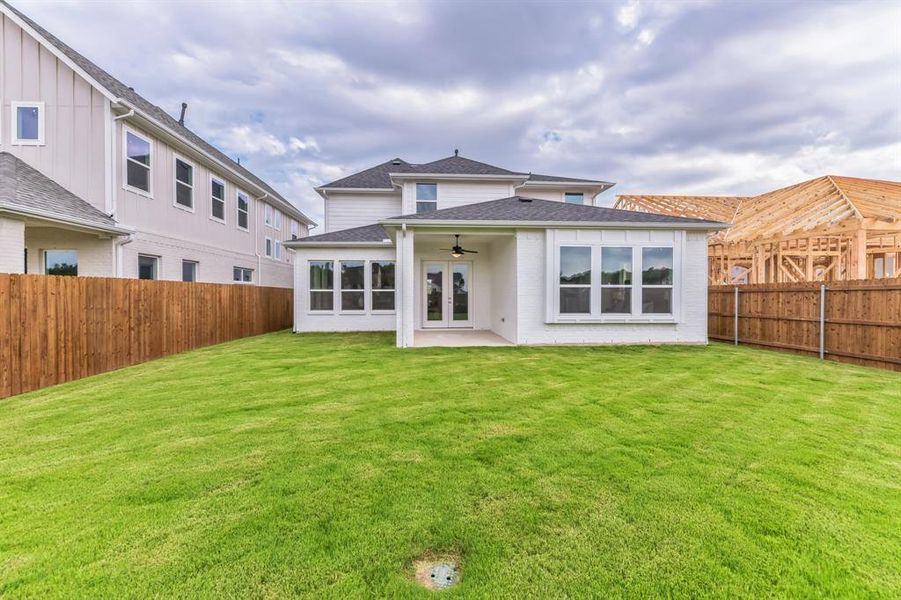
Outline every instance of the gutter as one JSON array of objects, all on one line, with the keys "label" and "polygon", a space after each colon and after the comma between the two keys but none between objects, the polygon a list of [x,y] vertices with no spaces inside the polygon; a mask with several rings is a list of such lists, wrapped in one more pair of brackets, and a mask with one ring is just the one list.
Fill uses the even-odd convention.
[{"label": "gutter", "polygon": [[112,225],[103,225],[75,217],[60,218],[58,214],[47,211],[3,203],[0,203],[0,212],[4,212],[29,217],[34,217],[46,221],[88,229],[94,232],[101,231],[99,232],[110,233],[118,236],[125,235],[133,235],[134,229],[121,227]]}]

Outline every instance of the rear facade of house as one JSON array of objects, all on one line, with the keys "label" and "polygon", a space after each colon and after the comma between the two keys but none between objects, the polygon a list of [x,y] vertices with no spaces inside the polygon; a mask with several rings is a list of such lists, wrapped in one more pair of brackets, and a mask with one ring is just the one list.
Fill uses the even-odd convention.
[{"label": "rear facade of house", "polygon": [[501,342],[513,344],[602,343],[706,343],[707,235],[726,226],[718,222],[602,208],[596,205],[597,196],[613,185],[609,182],[512,171],[455,154],[429,163],[415,164],[397,158],[317,188],[325,203],[325,233],[286,243],[295,250],[295,331],[395,331],[398,347],[429,345],[439,334],[451,339],[462,332],[482,332]]},{"label": "rear facade of house", "polygon": [[5,2],[0,2],[0,48],[2,55],[0,126],[0,272],[160,279],[291,287],[293,253],[284,249],[283,242],[306,236],[313,222],[271,186],[200,138],[177,120],[98,67]]}]

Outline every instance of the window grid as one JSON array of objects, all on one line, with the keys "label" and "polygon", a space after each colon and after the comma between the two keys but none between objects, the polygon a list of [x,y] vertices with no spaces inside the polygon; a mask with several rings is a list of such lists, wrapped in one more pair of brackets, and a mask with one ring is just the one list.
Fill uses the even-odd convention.
[{"label": "window grid", "polygon": [[150,139],[125,128],[124,142],[125,160],[125,187],[142,195],[151,196],[152,192],[152,160],[153,148]]},{"label": "window grid", "polygon": [[334,270],[333,272],[334,261],[328,260],[317,260],[309,262],[310,311],[317,312],[333,312],[334,308]]},{"label": "window grid", "polygon": [[571,314],[586,315],[591,313],[592,250],[590,246],[570,246],[560,246],[560,258],[558,266],[558,282],[559,290],[558,294],[559,310],[560,314]]},{"label": "window grid", "polygon": [[393,312],[395,308],[395,261],[381,261],[375,260],[370,262],[370,305],[372,313],[381,312]]}]

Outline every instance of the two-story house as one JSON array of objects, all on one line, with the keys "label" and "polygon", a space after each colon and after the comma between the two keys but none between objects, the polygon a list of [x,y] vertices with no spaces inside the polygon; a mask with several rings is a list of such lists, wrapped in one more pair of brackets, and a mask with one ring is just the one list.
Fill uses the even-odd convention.
[{"label": "two-story house", "polygon": [[456,150],[452,156],[420,165],[397,158],[317,188],[325,204],[325,233],[286,243],[295,250],[295,331],[395,331],[397,346],[497,344],[612,343],[707,343],[706,234],[729,225],[710,221],[596,207],[596,197],[614,184],[602,181],[519,172],[464,158]]},{"label": "two-story house", "polygon": [[272,187],[184,126],[184,107],[178,120],[97,66],[4,1],[0,0],[0,221],[0,272],[60,274],[249,284],[291,287],[293,253],[284,248],[285,241],[306,236],[313,222]]}]

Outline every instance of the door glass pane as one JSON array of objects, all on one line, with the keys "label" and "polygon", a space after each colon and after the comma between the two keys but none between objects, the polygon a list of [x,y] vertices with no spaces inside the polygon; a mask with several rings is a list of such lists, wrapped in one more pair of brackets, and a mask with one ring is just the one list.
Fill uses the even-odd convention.
[{"label": "door glass pane", "polygon": [[464,321],[469,319],[469,312],[468,307],[470,279],[469,273],[470,269],[468,264],[455,264],[453,267],[453,321]]},{"label": "door glass pane", "polygon": [[437,264],[426,264],[426,317],[427,321],[441,321],[443,318],[443,265]]}]

